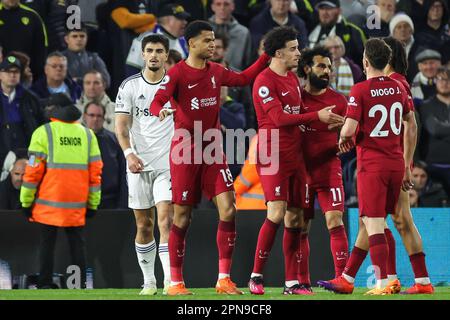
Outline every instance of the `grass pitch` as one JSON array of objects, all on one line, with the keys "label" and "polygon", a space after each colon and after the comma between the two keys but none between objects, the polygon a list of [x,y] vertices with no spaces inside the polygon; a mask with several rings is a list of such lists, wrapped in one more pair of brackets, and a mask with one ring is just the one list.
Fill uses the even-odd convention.
[{"label": "grass pitch", "polygon": [[369,290],[366,288],[356,288],[353,294],[349,295],[340,295],[329,292],[319,288],[313,288],[315,295],[311,296],[292,296],[282,295],[282,288],[275,288],[266,288],[266,294],[261,296],[256,296],[249,293],[247,288],[243,288],[245,294],[241,296],[236,296],[216,295],[214,288],[205,288],[189,289],[195,294],[191,296],[170,297],[162,295],[162,290],[158,290],[158,295],[152,296],[139,296],[139,289],[104,289],[82,290],[0,290],[0,300],[220,300],[225,301],[230,300],[450,300],[450,287],[436,287],[434,295],[401,295],[379,296],[366,296],[363,294]]}]

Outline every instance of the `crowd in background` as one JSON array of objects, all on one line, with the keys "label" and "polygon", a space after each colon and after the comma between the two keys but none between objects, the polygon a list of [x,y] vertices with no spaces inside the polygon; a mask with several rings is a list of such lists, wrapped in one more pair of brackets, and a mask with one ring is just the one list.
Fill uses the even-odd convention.
[{"label": "crowd in background", "polygon": [[[416,108],[416,117],[420,128],[413,174],[416,188],[410,194],[412,206],[446,206],[450,193],[450,31],[448,0],[244,0],[184,0],[172,1],[150,0],[65,0],[0,0],[0,164],[3,168],[0,189],[0,209],[17,209],[14,201],[25,169],[26,151],[33,131],[48,120],[45,113],[46,101],[54,93],[66,93],[83,114],[80,121],[96,133],[104,162],[101,209],[127,208],[127,194],[125,178],[125,160],[114,133],[114,102],[118,87],[126,77],[139,72],[143,65],[140,53],[140,42],[145,35],[155,32],[165,34],[171,41],[168,68],[187,56],[187,44],[183,36],[188,21],[200,19],[209,21],[215,30],[216,51],[212,60],[238,71],[244,69],[256,60],[262,49],[262,39],[266,32],[279,25],[292,25],[299,31],[299,44],[301,48],[323,45],[331,51],[333,59],[332,87],[348,97],[352,85],[365,79],[361,66],[365,40],[371,37],[394,37],[404,44],[409,65],[407,74]],[[241,88],[222,88],[220,117],[223,129],[256,128],[256,119],[251,97],[251,87]],[[355,154],[343,157],[345,191],[348,206],[356,205],[355,174]],[[82,23],[78,28],[69,30],[66,23],[71,19],[66,9],[73,5],[79,5]],[[240,174],[241,166],[233,164],[230,168],[235,178]]]}]

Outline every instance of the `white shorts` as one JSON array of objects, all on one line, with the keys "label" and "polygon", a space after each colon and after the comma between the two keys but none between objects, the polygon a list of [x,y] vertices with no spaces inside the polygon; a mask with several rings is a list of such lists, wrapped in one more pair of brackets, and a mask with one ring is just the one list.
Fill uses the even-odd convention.
[{"label": "white shorts", "polygon": [[163,170],[158,170],[142,172],[138,175],[127,171],[127,177],[129,193],[128,203],[131,209],[148,209],[154,206],[161,201],[172,201],[172,195],[170,171],[168,168]]}]

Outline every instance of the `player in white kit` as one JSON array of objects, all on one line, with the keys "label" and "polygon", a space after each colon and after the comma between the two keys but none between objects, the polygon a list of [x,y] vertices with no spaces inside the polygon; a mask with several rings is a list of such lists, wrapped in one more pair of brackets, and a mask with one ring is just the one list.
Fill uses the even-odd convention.
[{"label": "player in white kit", "polygon": [[[142,42],[142,56],[145,63],[144,69],[139,73],[124,80],[120,87],[116,98],[115,123],[116,134],[127,161],[127,176],[129,191],[129,207],[133,209],[136,221],[137,230],[135,245],[138,261],[144,276],[144,285],[140,295],[153,295],[157,293],[157,288],[154,267],[156,255],[156,244],[153,233],[156,205],[160,235],[159,255],[164,271],[164,295],[170,282],[170,265],[168,249],[168,240],[170,227],[173,214],[169,157],[170,145],[174,130],[172,115],[160,123],[158,117],[152,117],[149,108],[156,92],[163,83],[165,73],[164,64],[168,57],[169,43],[167,38],[159,34],[153,34],[144,38]],[[169,101],[164,107],[170,107]]]}]

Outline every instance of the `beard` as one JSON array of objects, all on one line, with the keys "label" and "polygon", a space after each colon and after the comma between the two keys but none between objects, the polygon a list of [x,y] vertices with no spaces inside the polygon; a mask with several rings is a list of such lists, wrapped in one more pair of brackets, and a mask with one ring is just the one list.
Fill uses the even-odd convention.
[{"label": "beard", "polygon": [[318,89],[324,89],[328,87],[330,81],[329,76],[325,76],[319,77],[315,74],[311,72],[309,76],[310,85]]},{"label": "beard", "polygon": [[153,66],[155,67],[148,67],[149,70],[153,72],[155,72],[159,70],[161,68],[159,67]]}]

